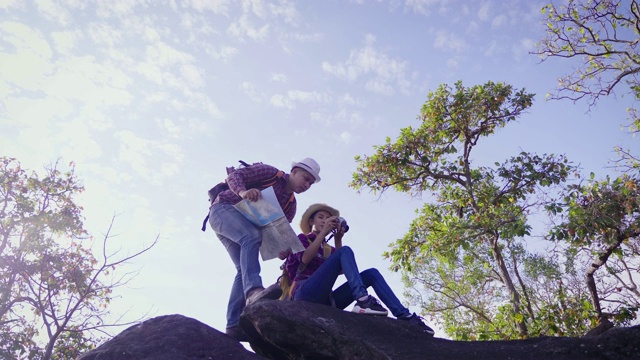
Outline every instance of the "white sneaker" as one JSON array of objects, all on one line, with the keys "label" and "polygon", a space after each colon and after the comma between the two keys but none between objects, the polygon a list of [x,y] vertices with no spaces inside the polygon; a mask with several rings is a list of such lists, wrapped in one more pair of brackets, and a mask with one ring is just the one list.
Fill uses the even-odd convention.
[{"label": "white sneaker", "polygon": [[352,310],[352,312],[361,314],[374,315],[387,316],[388,312],[384,307],[382,307],[376,298],[370,295],[363,301],[356,301],[356,303]]}]

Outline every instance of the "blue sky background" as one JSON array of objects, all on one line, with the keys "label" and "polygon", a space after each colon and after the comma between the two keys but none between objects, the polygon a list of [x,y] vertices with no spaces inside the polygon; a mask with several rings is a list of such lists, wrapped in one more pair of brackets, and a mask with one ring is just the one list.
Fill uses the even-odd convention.
[{"label": "blue sky background", "polygon": [[[624,144],[637,152],[637,141],[622,130],[633,97],[611,96],[590,110],[585,103],[545,101],[545,94],[553,91],[558,79],[579,64],[552,59],[541,64],[538,56],[529,54],[544,34],[543,1],[382,0],[334,1],[193,0],[189,1],[50,1],[0,0],[0,155],[15,157],[28,169],[39,170],[60,158],[63,165],[72,161],[87,191],[80,197],[88,230],[99,239],[117,214],[112,241],[113,249],[131,253],[160,235],[160,243],[122,271],[140,270],[138,276],[115,294],[120,297],[113,305],[114,314],[127,310],[130,319],[150,311],[152,316],[177,313],[192,317],[223,331],[226,305],[233,274],[233,264],[212,231],[200,232],[200,225],[208,210],[207,189],[225,177],[225,167],[242,161],[261,161],[289,171],[291,162],[310,156],[320,162],[323,181],[298,197],[298,215],[292,224],[297,233],[300,214],[312,203],[325,202],[340,209],[352,228],[343,241],[355,250],[361,270],[374,266],[380,269],[400,296],[403,290],[399,275],[388,271],[389,263],[380,256],[390,243],[403,236],[423,200],[391,192],[379,196],[365,191],[359,195],[347,186],[356,167],[354,156],[368,154],[387,137],[395,138],[403,126],[419,126],[416,117],[429,92],[442,83],[452,84],[461,79],[466,86],[503,81],[537,94],[533,107],[518,122],[481,141],[474,157],[475,164],[494,164],[522,151],[563,154],[589,172],[605,175],[616,144]],[[280,273],[278,259],[262,263],[264,285],[272,284]],[[542,240],[531,238],[530,245],[542,248]]]}]

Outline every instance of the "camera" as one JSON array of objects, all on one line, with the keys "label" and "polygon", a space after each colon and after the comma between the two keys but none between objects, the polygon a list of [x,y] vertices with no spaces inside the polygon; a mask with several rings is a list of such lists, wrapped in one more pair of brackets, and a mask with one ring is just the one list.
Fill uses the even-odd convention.
[{"label": "camera", "polygon": [[342,217],[337,217],[336,220],[337,224],[338,222],[339,227],[343,229],[345,233],[349,230],[349,225],[348,225],[346,220]]}]

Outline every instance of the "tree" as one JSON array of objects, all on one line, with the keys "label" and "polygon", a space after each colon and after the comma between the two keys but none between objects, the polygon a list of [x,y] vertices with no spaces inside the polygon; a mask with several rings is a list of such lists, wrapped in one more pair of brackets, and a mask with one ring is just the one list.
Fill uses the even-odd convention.
[{"label": "tree", "polygon": [[[547,208],[554,214],[562,214],[562,221],[551,230],[550,236],[551,240],[567,242],[572,250],[584,252],[588,258],[588,266],[585,272],[585,279],[592,303],[600,322],[608,322],[611,318],[617,323],[624,323],[635,318],[640,304],[640,293],[636,285],[640,242],[640,181],[626,174],[612,180],[596,181],[593,174],[588,184],[576,184],[566,187],[563,203],[551,204]],[[599,288],[596,283],[596,272],[603,267],[608,273],[601,279]],[[609,311],[603,309],[602,302],[608,302]]]},{"label": "tree", "polygon": [[40,177],[35,173],[27,173],[16,159],[0,156],[0,357],[8,359],[20,358],[39,359],[70,359],[93,347],[98,340],[96,333],[104,332],[107,327],[115,324],[105,322],[113,290],[131,280],[129,275],[114,278],[110,273],[120,265],[147,251],[154,246],[157,240],[137,253],[117,259],[107,252],[108,231],[103,240],[101,258],[94,257],[91,245],[93,239],[83,228],[82,208],[74,202],[74,197],[84,190],[75,175],[73,165],[69,171],[63,173],[57,169],[58,164],[46,168],[46,176]]},{"label": "tree", "polygon": [[[535,298],[526,275],[540,273],[543,264],[525,250],[522,239],[531,233],[527,219],[529,211],[544,203],[543,197],[535,197],[539,189],[564,183],[574,168],[564,156],[538,155],[523,152],[491,167],[472,165],[472,153],[481,138],[487,137],[516,119],[532,105],[533,95],[504,84],[491,82],[467,88],[459,82],[452,88],[443,84],[429,96],[421,111],[419,128],[405,127],[394,143],[388,137],[384,145],[374,147],[375,154],[356,158],[358,166],[350,186],[360,190],[365,186],[376,192],[391,189],[417,196],[430,190],[436,198],[436,202],[426,203],[404,237],[396,241],[386,255],[392,259],[392,269],[402,271],[410,285],[419,284],[427,290],[426,300],[422,304],[426,310],[438,312],[442,316],[447,333],[454,338],[508,338],[547,334],[551,331],[538,324],[541,312],[551,313],[548,302],[542,304],[543,296]],[[567,328],[580,329],[583,325],[577,320]],[[559,292],[564,288],[559,284],[554,291]],[[578,308],[584,305],[577,300]]]},{"label": "tree", "polygon": [[[559,79],[559,88],[556,94],[550,96],[554,99],[569,99],[575,101],[585,98],[592,106],[603,96],[608,96],[624,84],[629,87],[621,92],[634,94],[636,100],[640,99],[640,53],[638,47],[640,36],[640,9],[636,0],[627,1],[615,0],[570,0],[559,7],[551,3],[543,8],[548,20],[546,35],[540,42],[536,53],[542,56],[543,61],[551,57],[568,58],[576,58],[580,60],[574,72]],[[631,129],[636,132],[640,127],[640,118],[636,110],[632,107],[630,114],[632,122]]]},{"label": "tree", "polygon": [[[589,263],[585,272],[585,277],[593,305],[600,322],[608,322],[610,318],[619,323],[627,321],[634,317],[638,308],[638,294],[634,275],[640,266],[637,248],[638,206],[637,195],[639,160],[628,151],[617,147],[620,157],[615,166],[623,173],[618,178],[595,181],[593,174],[588,184],[576,184],[567,188],[563,202],[549,208],[552,214],[562,214],[561,222],[551,232],[550,239],[567,243],[572,251],[579,253],[582,260]],[[636,100],[640,99],[640,53],[637,48],[640,37],[640,9],[636,0],[626,1],[604,0],[570,0],[559,7],[551,3],[543,8],[548,20],[546,35],[538,45],[538,52],[545,60],[551,57],[579,59],[576,70],[560,79],[558,92],[550,97],[554,99],[587,100],[590,106],[595,105],[601,97],[610,95],[625,85],[622,94],[632,93]],[[640,117],[635,108],[630,108],[631,130],[637,132],[640,128]],[[608,310],[603,309],[602,302],[609,303]]]}]

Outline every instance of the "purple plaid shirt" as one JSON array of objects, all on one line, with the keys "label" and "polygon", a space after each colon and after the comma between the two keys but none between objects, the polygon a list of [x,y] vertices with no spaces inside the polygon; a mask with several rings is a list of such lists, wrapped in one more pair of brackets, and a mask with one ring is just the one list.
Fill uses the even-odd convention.
[{"label": "purple plaid shirt", "polygon": [[[264,164],[257,164],[242,168],[233,172],[227,177],[226,181],[230,188],[220,193],[212,204],[223,203],[236,204],[243,199],[237,194],[242,191],[256,187],[263,182],[273,177],[279,170],[272,166]],[[280,205],[284,209],[292,194],[286,194],[286,190],[289,174],[284,174],[273,186],[274,191]],[[296,213],[297,203],[294,196],[291,205],[285,215],[289,223],[291,223]]]},{"label": "purple plaid shirt", "polygon": [[[298,275],[297,272],[302,262],[302,258],[304,251],[299,252],[294,254],[290,254],[286,260],[285,265],[289,278],[295,281],[303,280],[308,278],[324,263],[326,259],[324,256],[324,246],[331,248],[331,255],[336,250],[335,247],[325,244],[320,246],[315,256]],[[297,236],[306,250],[316,238],[315,234],[311,233],[307,235],[301,233]]]}]

